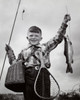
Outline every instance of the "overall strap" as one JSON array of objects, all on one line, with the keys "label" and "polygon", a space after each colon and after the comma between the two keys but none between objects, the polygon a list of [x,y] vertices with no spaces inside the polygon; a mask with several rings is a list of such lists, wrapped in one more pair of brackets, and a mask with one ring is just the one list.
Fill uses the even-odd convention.
[{"label": "overall strap", "polygon": [[[40,49],[38,48],[40,47],[34,46],[34,48],[29,56],[25,61],[29,60],[29,59],[32,55],[38,62],[39,60],[40,65],[41,63],[41,62],[39,58],[35,55],[36,50]],[[33,46],[31,46],[26,49],[27,50],[31,47]]]}]

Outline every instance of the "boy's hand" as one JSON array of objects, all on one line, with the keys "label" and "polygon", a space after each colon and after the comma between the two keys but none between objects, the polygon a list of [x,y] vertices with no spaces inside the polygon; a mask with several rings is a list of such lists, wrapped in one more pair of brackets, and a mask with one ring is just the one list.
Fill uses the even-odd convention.
[{"label": "boy's hand", "polygon": [[5,50],[8,52],[8,50],[12,50],[10,46],[6,44]]},{"label": "boy's hand", "polygon": [[63,22],[66,23],[71,20],[71,18],[69,14],[66,14],[64,17],[64,18]]}]

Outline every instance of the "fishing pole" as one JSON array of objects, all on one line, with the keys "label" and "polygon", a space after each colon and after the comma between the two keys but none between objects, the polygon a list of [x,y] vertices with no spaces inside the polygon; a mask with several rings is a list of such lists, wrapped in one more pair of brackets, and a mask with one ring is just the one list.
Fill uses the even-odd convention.
[{"label": "fishing pole", "polygon": [[[17,17],[20,5],[21,1],[22,0],[19,0],[18,6],[17,9],[14,20],[11,32],[9,40],[8,45],[10,45],[11,40],[14,28]],[[0,81],[2,76],[2,75],[5,63],[7,55],[7,54],[6,52],[4,59],[2,68],[0,76]]]}]

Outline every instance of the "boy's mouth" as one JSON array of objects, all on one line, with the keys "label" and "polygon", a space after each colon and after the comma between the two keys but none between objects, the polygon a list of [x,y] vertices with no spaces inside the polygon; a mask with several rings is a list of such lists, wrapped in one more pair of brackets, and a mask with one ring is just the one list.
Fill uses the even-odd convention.
[{"label": "boy's mouth", "polygon": [[36,43],[38,41],[34,40],[29,41],[32,43]]},{"label": "boy's mouth", "polygon": [[32,42],[36,42],[38,40],[31,40]]},{"label": "boy's mouth", "polygon": [[32,44],[36,44],[34,45],[38,44],[38,41],[36,40],[30,40],[31,45]]}]

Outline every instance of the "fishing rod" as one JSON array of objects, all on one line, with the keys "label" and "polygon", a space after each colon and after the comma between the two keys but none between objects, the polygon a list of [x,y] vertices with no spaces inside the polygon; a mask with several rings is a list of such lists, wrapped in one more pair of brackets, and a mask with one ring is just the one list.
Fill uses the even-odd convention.
[{"label": "fishing rod", "polygon": [[[10,45],[11,40],[14,28],[17,17],[20,5],[21,1],[22,0],[19,0],[18,6],[17,9],[14,20],[11,32],[9,40],[8,45]],[[2,75],[5,63],[7,55],[7,54],[6,52],[4,59],[2,68],[0,76],[0,81],[2,76]]]}]

